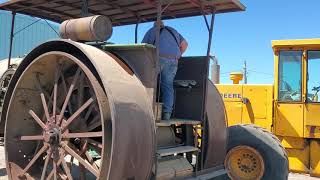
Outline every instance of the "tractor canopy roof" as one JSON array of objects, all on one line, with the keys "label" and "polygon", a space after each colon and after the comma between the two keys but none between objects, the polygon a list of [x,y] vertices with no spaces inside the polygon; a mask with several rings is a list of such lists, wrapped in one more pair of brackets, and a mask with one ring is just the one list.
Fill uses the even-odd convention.
[{"label": "tractor canopy roof", "polygon": [[[146,22],[155,21],[157,17],[157,0],[88,0],[87,10],[89,16],[98,14],[108,16],[112,21],[114,26],[126,25]],[[28,15],[50,20],[54,22],[60,23],[65,20],[82,17],[83,4],[84,0],[49,0],[51,1],[43,0],[11,0],[0,5],[0,9]],[[241,11],[245,11],[245,6],[238,0],[162,0],[162,9],[165,9],[162,15],[162,19],[170,19],[195,16],[201,15],[212,14],[215,10],[215,13],[223,13]]]},{"label": "tractor canopy roof", "polygon": [[296,50],[319,48],[320,48],[320,38],[317,38],[313,39],[300,39],[282,40],[273,40],[272,43],[272,47],[274,51],[275,52],[276,52],[281,49]]}]

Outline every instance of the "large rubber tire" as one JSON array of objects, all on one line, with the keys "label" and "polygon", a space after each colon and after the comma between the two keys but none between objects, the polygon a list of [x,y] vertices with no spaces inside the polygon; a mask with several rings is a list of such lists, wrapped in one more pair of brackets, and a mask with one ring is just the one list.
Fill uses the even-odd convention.
[{"label": "large rubber tire", "polygon": [[287,180],[289,171],[288,163],[288,159],[286,151],[281,144],[278,138],[270,132],[260,127],[250,124],[252,125],[237,125],[229,127],[229,135],[228,148],[228,152],[234,148],[241,146],[248,146],[252,148],[258,152],[262,156],[264,164],[264,171],[263,175],[261,179],[264,180]]}]

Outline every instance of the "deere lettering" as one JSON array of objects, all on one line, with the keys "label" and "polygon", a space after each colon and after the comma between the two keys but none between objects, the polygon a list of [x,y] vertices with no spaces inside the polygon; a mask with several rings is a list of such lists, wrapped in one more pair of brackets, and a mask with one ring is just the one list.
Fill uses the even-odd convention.
[{"label": "deere lettering", "polygon": [[241,94],[233,93],[221,93],[222,98],[242,98]]}]

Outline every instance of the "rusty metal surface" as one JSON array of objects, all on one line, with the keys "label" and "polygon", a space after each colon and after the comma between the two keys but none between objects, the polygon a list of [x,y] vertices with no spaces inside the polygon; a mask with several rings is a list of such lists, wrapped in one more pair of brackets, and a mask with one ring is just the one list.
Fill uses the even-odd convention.
[{"label": "rusty metal surface", "polygon": [[204,166],[206,168],[210,168],[218,166],[223,164],[226,155],[227,137],[227,130],[225,109],[223,101],[219,92],[213,83],[209,80],[206,82],[208,83],[207,96],[206,95],[207,101],[207,113],[206,111],[207,119],[207,123],[208,131],[206,136],[207,138],[205,153]]},{"label": "rusty metal surface", "polygon": [[95,16],[87,17],[83,18],[67,20],[63,22],[60,26],[60,36],[65,39],[70,39],[76,41],[105,41],[109,39],[111,37],[112,33],[112,24],[109,18],[105,16],[97,15]]},{"label": "rusty metal surface", "polygon": [[[147,179],[150,177],[154,159],[155,151],[155,126],[152,111],[152,107],[151,103],[147,98],[145,89],[139,79],[133,74],[128,73],[119,63],[106,53],[94,47],[66,40],[58,40],[45,43],[39,46],[28,55],[19,67],[12,81],[17,82],[21,78],[31,79],[23,76],[23,70],[28,70],[29,64],[32,69],[32,62],[36,63],[35,59],[39,56],[48,52],[57,51],[52,53],[58,56],[65,54],[76,57],[77,64],[91,73],[97,78],[95,83],[97,86],[102,85],[105,95],[98,94],[97,98],[99,99],[100,107],[110,107],[108,108],[100,108],[107,113],[103,113],[105,121],[112,121],[112,127],[104,126],[104,153],[102,158],[102,162],[99,174],[99,179],[126,179],[130,178],[141,179]],[[26,163],[26,159],[20,156],[24,154],[30,154],[35,147],[34,142],[23,146],[17,146],[15,138],[24,132],[35,134],[40,131],[28,122],[23,120],[21,116],[25,115],[26,106],[20,105],[19,111],[14,113],[12,108],[14,99],[18,97],[14,88],[15,83],[11,83],[9,87],[9,92],[5,99],[5,103],[9,103],[11,97],[10,105],[6,104],[6,115],[2,115],[2,120],[7,120],[6,139],[6,148],[7,168],[13,177],[20,171],[18,166]],[[24,99],[32,101],[32,107],[36,108],[39,102],[29,96]],[[102,100],[98,97],[107,95],[107,100]],[[111,144],[105,141],[112,136]],[[41,112],[38,108],[35,112]],[[109,131],[112,130],[112,134],[108,134]],[[35,94],[34,97],[39,96]],[[72,134],[75,136],[79,134]]]},{"label": "rusty metal surface", "polygon": [[[134,73],[140,80],[146,89],[148,96],[154,107],[156,101],[156,97],[157,77],[158,77],[157,72],[157,68],[158,64],[156,60],[156,52],[155,47],[145,44],[140,44],[134,45],[104,45],[103,49],[112,53],[116,56],[122,59],[131,69]],[[158,115],[161,116],[161,114]]]},{"label": "rusty metal surface", "polygon": [[[120,0],[116,1],[98,0],[90,0],[88,3],[88,8],[89,16],[94,15],[104,15],[110,18],[114,26],[140,23],[154,21],[156,20],[157,15],[156,0]],[[0,5],[0,9],[6,10],[47,19],[60,23],[68,19],[81,18],[82,0],[53,0],[49,1],[43,0],[12,0]],[[205,14],[212,14],[214,5],[216,9],[216,13],[222,13],[240,11],[245,10],[245,6],[241,4],[239,0],[221,0],[209,1],[187,0],[163,0],[163,8],[167,7],[166,11],[162,14],[163,19],[169,19],[203,15],[202,14],[201,6]],[[166,6],[170,3],[170,7]]]}]

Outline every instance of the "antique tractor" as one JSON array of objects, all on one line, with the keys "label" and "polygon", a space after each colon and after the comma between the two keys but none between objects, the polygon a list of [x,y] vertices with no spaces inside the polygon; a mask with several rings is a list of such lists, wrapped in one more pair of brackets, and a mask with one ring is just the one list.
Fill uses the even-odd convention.
[{"label": "antique tractor", "polygon": [[[175,83],[175,105],[172,119],[165,121],[158,119],[162,104],[158,102],[158,69],[159,49],[152,45],[144,44],[120,45],[101,42],[111,37],[113,23],[106,16],[95,16],[64,21],[61,26],[61,39],[43,43],[31,51],[22,61],[14,74],[6,91],[0,123],[5,123],[5,147],[7,172],[10,179],[97,179],[120,180],[178,179],[208,179],[219,178],[227,173],[224,168],[228,137],[224,104],[220,95],[213,83],[208,78],[210,52],[214,14],[244,10],[244,6],[238,0],[226,0],[221,2],[207,1],[198,7],[195,1],[182,1],[172,2],[175,8],[169,11],[177,13],[177,17],[185,17],[203,14],[212,14],[211,23],[206,22],[209,32],[207,56],[182,57],[179,61],[179,65]],[[40,15],[53,20],[60,16],[65,18],[66,12],[60,12],[61,7],[70,7],[71,2],[60,1],[64,6],[51,5],[42,9],[46,4],[39,4],[35,1],[28,1],[29,5],[22,1],[5,3],[0,8],[15,10],[19,6],[24,13],[38,15],[38,11],[28,11],[29,7],[53,11],[54,13]],[[116,1],[120,4],[113,4],[109,1],[102,1],[100,5],[107,5],[114,9],[123,10],[123,3],[128,3],[136,8],[138,3],[154,8],[153,1]],[[287,177],[287,158],[280,161],[284,166],[275,177],[267,171],[256,175],[254,179],[267,179],[271,177],[282,179]],[[243,170],[238,175],[226,168],[231,179],[246,179],[246,171],[252,171],[254,164],[240,165]],[[145,15],[145,22],[153,20],[160,21],[161,10],[169,7],[170,3],[162,5],[160,0],[157,9],[157,16]],[[129,24],[137,21],[117,14],[109,17],[121,19],[117,23]],[[233,160],[232,163],[246,162],[252,157],[245,155],[239,160]],[[127,9],[122,14],[131,16],[133,12]],[[159,22],[156,42],[159,43]],[[142,9],[139,13],[154,12]],[[184,8],[190,5],[193,9]],[[262,139],[256,139],[258,144]],[[176,16],[169,15],[165,18]]]}]

